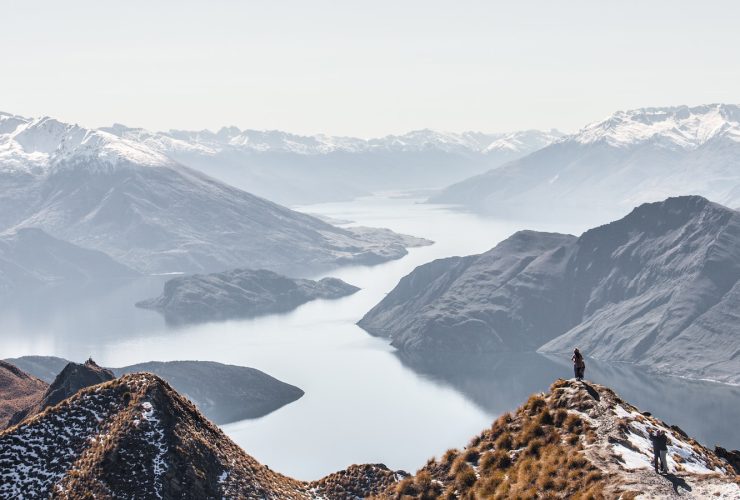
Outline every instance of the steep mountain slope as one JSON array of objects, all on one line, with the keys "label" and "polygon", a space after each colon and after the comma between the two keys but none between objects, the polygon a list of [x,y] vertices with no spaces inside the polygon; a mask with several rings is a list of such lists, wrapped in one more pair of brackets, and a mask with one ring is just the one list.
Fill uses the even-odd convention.
[{"label": "steep mountain slope", "polygon": [[[603,386],[559,379],[548,394],[534,395],[514,413],[502,415],[491,427],[472,439],[465,450],[450,450],[439,460],[432,459],[412,477],[379,464],[353,466],[314,482],[300,482],[281,475],[256,462],[163,381],[154,375],[138,373],[80,391],[77,395],[0,434],[0,496],[11,498],[21,495],[56,498],[74,498],[86,494],[101,498],[238,498],[347,500],[372,496],[379,498],[462,498],[536,498],[636,498],[639,493],[648,498],[669,498],[680,493],[684,498],[736,498],[740,493],[737,478],[728,460],[735,455],[723,450],[724,459],[687,436],[680,430],[639,411]],[[659,475],[651,471],[647,430],[663,429],[669,437],[669,474]]]},{"label": "steep mountain slope", "polygon": [[272,313],[289,311],[309,301],[321,298],[329,299],[342,297],[354,293],[360,289],[335,278],[325,278],[318,281],[303,279],[293,279],[265,270],[236,269],[224,272],[205,275],[196,275],[173,278],[165,283],[163,294],[158,297],[136,303],[137,307],[153,309],[164,314],[168,322],[177,324],[253,316]]},{"label": "steep mountain slope", "polygon": [[4,361],[35,377],[49,384],[53,382],[56,377],[70,361],[66,359],[54,356],[24,356],[16,358],[6,358]]},{"label": "steep mountain slope", "polygon": [[[534,395],[515,412],[502,415],[491,427],[472,439],[464,450],[448,450],[440,459],[432,459],[413,476],[405,479],[387,491],[387,496],[395,498],[555,498],[585,499],[622,498],[737,498],[740,494],[738,479],[730,464],[686,435],[680,430],[639,411],[607,388],[596,384],[558,380],[547,394]],[[668,454],[669,473],[660,475],[652,471],[652,450],[647,432],[661,429],[670,439]]]},{"label": "steep mountain slope", "polygon": [[406,246],[428,242],[382,230],[359,228],[339,228],[226,185],[177,163],[166,156],[143,145],[102,131],[89,130],[47,118],[34,120],[0,114],[0,187],[5,194],[0,200],[0,229],[38,227],[53,236],[81,246],[102,251],[119,261],[141,272],[216,271],[245,265],[298,274],[305,274],[345,263],[375,263],[404,256]]},{"label": "steep mountain slope", "polygon": [[578,132],[527,156],[449,187],[430,200],[436,202],[460,204],[471,209],[515,216],[549,216],[574,218],[590,222],[607,220],[640,203],[659,200],[669,196],[697,194],[731,207],[740,206],[740,106],[716,104],[692,107],[649,108],[618,112],[603,121],[591,124]]},{"label": "steep mountain slope", "polygon": [[191,403],[181,397],[165,382],[151,374],[131,374],[101,385],[83,390],[73,397],[0,435],[0,497],[17,498],[22,495],[57,498],[79,497],[92,494],[97,498],[263,498],[286,499],[307,497],[303,484],[273,472],[247,455],[215,426],[203,418]]},{"label": "steep mountain slope", "polygon": [[369,332],[390,337],[394,346],[410,351],[465,352],[529,350],[542,346],[543,351],[566,352],[578,345],[586,354],[595,358],[638,363],[666,373],[731,382],[740,382],[740,319],[736,307],[740,298],[740,213],[697,197],[677,197],[662,202],[642,205],[620,220],[585,232],[581,237],[521,231],[483,255],[444,259],[417,268],[358,323]]},{"label": "steep mountain slope", "polygon": [[[138,372],[152,372],[169,383],[179,392],[191,400],[206,417],[218,424],[222,424],[246,419],[262,417],[302,397],[305,393],[299,388],[281,381],[257,369],[206,361],[173,361],[165,362],[151,361],[109,370],[116,376]],[[18,358],[5,359],[6,362],[50,384],[70,361],[61,358],[48,356],[26,356]]]},{"label": "steep mountain slope", "polygon": [[143,144],[181,163],[245,190],[285,204],[302,204],[341,199],[351,199],[374,191],[440,187],[525,155],[549,144],[561,136],[560,132],[532,130],[498,134],[467,132],[459,134],[425,130],[367,140],[349,137],[303,136],[277,131],[241,130],[235,127],[226,127],[217,132],[203,131],[181,131],[155,132],[116,125],[103,130]]},{"label": "steep mountain slope", "polygon": [[39,403],[48,387],[48,384],[37,378],[28,374],[11,364],[4,361],[0,361],[0,429],[4,429],[8,424],[13,415]]},{"label": "steep mountain slope", "polygon": [[23,228],[9,233],[0,234],[0,296],[50,283],[67,282],[86,283],[84,282],[119,280],[138,276],[137,272],[115,261],[102,252],[86,249],[55,238],[36,228]]},{"label": "steep mountain slope", "polygon": [[511,350],[534,350],[555,335],[553,330],[565,328],[567,317],[563,315],[566,296],[558,292],[564,287],[563,272],[570,255],[575,236],[522,231],[509,238],[492,250],[481,255],[441,259],[420,266],[401,280],[391,292],[359,321],[358,325],[373,334],[390,337],[398,349],[448,352],[461,350],[473,352]]},{"label": "steep mountain slope", "polygon": [[114,373],[97,365],[93,360],[89,359],[83,364],[69,362],[48,387],[38,402],[19,411],[10,418],[9,425],[14,425],[31,416],[41,412],[46,409],[77,393],[81,389],[115,379]]}]

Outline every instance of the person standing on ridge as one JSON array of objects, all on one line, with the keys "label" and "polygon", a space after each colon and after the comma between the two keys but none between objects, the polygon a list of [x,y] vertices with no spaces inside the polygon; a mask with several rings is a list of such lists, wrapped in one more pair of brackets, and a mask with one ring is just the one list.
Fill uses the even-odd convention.
[{"label": "person standing on ridge", "polygon": [[575,348],[572,358],[571,358],[574,364],[574,371],[576,380],[580,381],[583,380],[584,375],[585,371],[585,362],[583,357],[578,348]]},{"label": "person standing on ridge", "polygon": [[[668,437],[663,430],[657,430],[656,432],[648,431],[648,434],[653,447],[654,460],[653,460],[655,472],[668,473],[667,459]],[[660,471],[659,468],[659,462],[660,464]]]}]

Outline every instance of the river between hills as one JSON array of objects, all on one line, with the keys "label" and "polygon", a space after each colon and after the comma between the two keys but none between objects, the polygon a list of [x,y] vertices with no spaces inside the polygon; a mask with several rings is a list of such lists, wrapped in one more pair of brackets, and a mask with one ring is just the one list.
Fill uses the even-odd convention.
[{"label": "river between hills", "polygon": [[[510,355],[473,360],[438,360],[401,356],[383,339],[373,338],[354,324],[415,267],[436,258],[484,252],[520,228],[578,233],[587,228],[565,222],[540,227],[452,211],[445,206],[421,204],[414,197],[386,193],[354,201],[297,207],[303,211],[363,225],[381,227],[434,240],[433,246],[411,249],[405,258],[372,267],[352,266],[326,273],[362,288],[360,292],[338,300],[310,302],[289,313],[244,320],[170,328],[156,312],[133,308],[133,302],[160,294],[164,277],[144,278],[113,289],[50,291],[0,307],[0,358],[33,354],[58,356],[80,361],[90,356],[104,366],[121,366],[151,360],[208,360],[253,367],[305,390],[306,396],[266,416],[221,426],[227,434],[258,460],[281,472],[300,479],[315,479],[354,463],[383,463],[392,468],[413,471],[451,447],[462,447],[498,415],[523,403],[531,392],[546,390],[555,378],[572,376],[569,361],[535,354]],[[678,426],[707,445],[740,448],[740,387],[651,375],[628,365],[590,362],[586,378],[612,387],[628,401]]]}]

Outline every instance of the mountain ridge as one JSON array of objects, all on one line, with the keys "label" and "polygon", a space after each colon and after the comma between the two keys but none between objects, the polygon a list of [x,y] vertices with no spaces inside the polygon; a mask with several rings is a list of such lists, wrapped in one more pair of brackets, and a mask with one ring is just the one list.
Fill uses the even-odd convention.
[{"label": "mountain ridge", "polygon": [[[57,498],[92,494],[99,498],[129,497],[170,498],[243,497],[247,498],[344,500],[348,498],[436,498],[444,493],[457,497],[474,492],[479,495],[553,495],[557,497],[611,498],[639,492],[654,496],[670,495],[677,483],[691,499],[709,495],[731,497],[740,493],[737,477],[731,466],[732,452],[712,452],[676,428],[639,411],[606,387],[584,382],[556,380],[548,393],[534,394],[514,412],[502,415],[462,450],[449,450],[439,459],[432,458],[413,477],[380,464],[355,465],[316,481],[303,482],[281,475],[256,461],[201,415],[196,408],[155,375],[140,372],[88,388],[16,426],[0,432],[0,495],[32,494]],[[662,476],[651,472],[651,454],[646,431],[661,429],[669,435],[669,474]]]},{"label": "mountain ridge", "polygon": [[446,187],[440,192],[429,198],[430,202],[455,204],[476,211],[529,218],[555,217],[582,220],[594,224],[615,216],[632,206],[673,196],[697,194],[732,208],[740,204],[740,105],[714,104],[693,107],[685,106],[640,109],[617,112],[606,119],[589,124],[580,130],[523,157]]},{"label": "mountain ridge", "polygon": [[[372,334],[389,337],[393,345],[403,350],[425,352],[467,352],[516,351],[569,352],[577,345],[588,355],[598,359],[633,362],[663,373],[737,383],[740,370],[736,334],[737,314],[734,309],[740,287],[740,213],[694,195],[642,205],[623,218],[584,232],[580,237],[522,230],[481,255],[443,259],[421,266],[401,280],[397,287],[357,323]],[[686,361],[680,367],[674,362],[677,357]]]}]

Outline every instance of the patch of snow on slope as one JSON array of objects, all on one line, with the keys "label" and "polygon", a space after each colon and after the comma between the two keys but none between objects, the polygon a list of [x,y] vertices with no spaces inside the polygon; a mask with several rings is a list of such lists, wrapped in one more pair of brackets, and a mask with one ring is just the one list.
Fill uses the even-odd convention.
[{"label": "patch of snow on slope", "polygon": [[117,401],[94,394],[84,396],[84,404],[67,404],[49,414],[42,420],[32,420],[22,425],[13,433],[0,436],[0,498],[9,498],[46,497],[52,488],[69,470],[88,442],[93,439],[105,439],[105,435],[101,433],[100,422],[117,408]]},{"label": "patch of snow on slope", "polygon": [[148,422],[149,425],[144,432],[144,436],[147,442],[157,450],[152,461],[152,467],[154,479],[155,494],[158,498],[162,498],[162,486],[163,488],[162,477],[167,469],[167,464],[165,458],[167,451],[167,447],[165,441],[164,431],[156,414],[153,405],[146,401],[141,404],[143,410],[141,414],[142,420]]},{"label": "patch of snow on slope", "polygon": [[[669,443],[667,455],[669,470],[681,470],[697,474],[723,473],[724,471],[710,467],[704,457],[695,451],[693,447],[670,429],[663,426],[643,423],[639,420],[640,412],[628,411],[620,405],[615,405],[615,412],[617,417],[629,420],[629,430],[627,437],[632,449],[620,444],[613,444],[613,451],[622,457],[626,468],[648,468],[653,466],[653,448],[647,431],[663,430],[669,438]],[[673,457],[680,457],[679,462]]]}]

